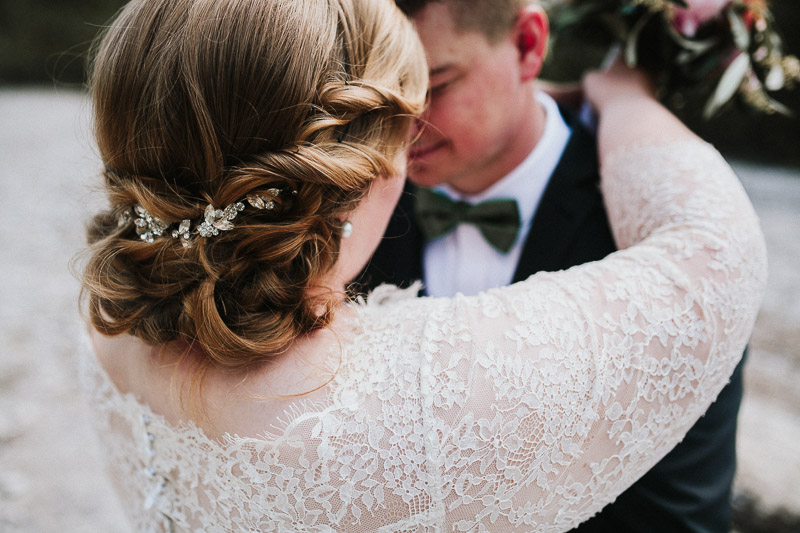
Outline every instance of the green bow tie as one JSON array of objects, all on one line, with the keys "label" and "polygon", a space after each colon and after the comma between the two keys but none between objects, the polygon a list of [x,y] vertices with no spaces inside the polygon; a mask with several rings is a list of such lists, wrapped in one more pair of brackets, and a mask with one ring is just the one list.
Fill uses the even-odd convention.
[{"label": "green bow tie", "polygon": [[420,188],[416,190],[415,213],[417,221],[426,239],[433,240],[453,230],[459,224],[464,223],[476,226],[489,244],[502,253],[508,253],[514,242],[520,227],[520,216],[517,202],[512,199],[502,199],[490,200],[473,205],[463,201],[454,201],[441,194],[426,189]]}]

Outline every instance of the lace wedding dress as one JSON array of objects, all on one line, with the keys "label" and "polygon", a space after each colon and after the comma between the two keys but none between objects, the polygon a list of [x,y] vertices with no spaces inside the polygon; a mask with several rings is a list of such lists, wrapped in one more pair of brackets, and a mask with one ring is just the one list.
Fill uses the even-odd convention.
[{"label": "lace wedding dress", "polygon": [[137,531],[565,531],[599,511],[669,451],[716,397],[736,365],[750,333],[765,284],[766,262],[763,240],[752,207],[728,166],[712,148],[700,142],[684,142],[660,147],[641,146],[616,155],[605,165],[603,188],[620,251],[601,261],[559,272],[539,274],[522,283],[467,298],[441,299],[398,297],[398,290],[380,289],[365,303],[347,304],[357,311],[333,322],[342,348],[333,358],[334,379],[316,399],[288,398],[278,423],[257,435],[212,439],[190,421],[175,427],[130,394],[120,394],[91,353],[86,356],[83,374],[114,480]]}]

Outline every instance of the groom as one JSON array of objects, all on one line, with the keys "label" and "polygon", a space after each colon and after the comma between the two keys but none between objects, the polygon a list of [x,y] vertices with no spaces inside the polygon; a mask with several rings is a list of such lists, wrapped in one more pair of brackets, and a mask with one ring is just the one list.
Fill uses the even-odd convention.
[{"label": "groom", "polygon": [[[409,178],[417,186],[408,184],[382,242],[361,280],[369,289],[386,282],[403,286],[422,278],[427,295],[451,296],[458,292],[468,295],[525,279],[539,270],[554,271],[601,258],[616,250],[599,190],[595,140],[575,119],[534,87],[545,54],[549,28],[543,10],[522,0],[396,0],[402,9],[412,16],[426,50],[430,73],[430,104],[410,153]],[[741,363],[718,399],[672,452],[610,505],[575,530],[579,532],[725,532],[729,531],[731,486],[735,467],[735,430],[742,389]],[[480,226],[485,215],[495,222]],[[467,222],[457,222],[455,215],[462,215]]]}]

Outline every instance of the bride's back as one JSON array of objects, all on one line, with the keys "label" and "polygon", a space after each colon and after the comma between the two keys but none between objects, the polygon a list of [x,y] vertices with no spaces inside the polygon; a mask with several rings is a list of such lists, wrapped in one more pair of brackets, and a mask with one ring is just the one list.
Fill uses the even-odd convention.
[{"label": "bride's back", "polygon": [[107,378],[121,394],[131,394],[173,426],[188,422],[195,423],[209,439],[222,440],[226,434],[254,438],[263,436],[266,429],[275,427],[297,401],[317,401],[326,394],[325,388],[334,376],[341,356],[341,337],[334,334],[331,329],[320,330],[294,342],[288,350],[255,367],[230,371],[214,367],[204,368],[201,377],[197,372],[203,365],[203,354],[179,342],[154,347],[129,334],[107,337],[90,328],[89,333],[91,348]]}]

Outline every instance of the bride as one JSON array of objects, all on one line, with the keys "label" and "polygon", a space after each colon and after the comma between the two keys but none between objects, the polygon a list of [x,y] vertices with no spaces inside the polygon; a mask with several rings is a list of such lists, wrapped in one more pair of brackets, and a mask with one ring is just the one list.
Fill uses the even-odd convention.
[{"label": "bride", "polygon": [[599,511],[676,444],[722,389],[745,346],[765,284],[765,246],[752,207],[726,163],[655,102],[636,73],[621,71],[589,77],[585,90],[601,116],[599,134],[604,194],[620,251],[600,261],[466,298],[417,298],[396,289],[380,288],[365,301],[346,299],[346,287],[375,249],[402,188],[408,132],[424,104],[427,81],[424,55],[411,26],[388,0],[133,0],[106,31],[94,59],[91,89],[109,207],[92,220],[83,285],[90,325],[83,373],[114,482],[137,531],[564,531]]}]

